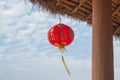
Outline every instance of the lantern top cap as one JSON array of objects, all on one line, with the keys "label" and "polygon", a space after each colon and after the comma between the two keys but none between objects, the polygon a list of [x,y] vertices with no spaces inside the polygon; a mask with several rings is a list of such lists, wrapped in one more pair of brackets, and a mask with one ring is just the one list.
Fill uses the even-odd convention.
[{"label": "lantern top cap", "polygon": [[[92,0],[29,0],[35,5],[37,5],[44,10],[45,10],[54,15],[58,14],[62,15],[66,15],[71,18],[79,21],[84,21],[91,25],[92,23]],[[113,13],[112,11],[113,23],[112,22],[113,29],[113,35],[119,37],[120,35],[120,0],[112,0],[112,9]]]}]

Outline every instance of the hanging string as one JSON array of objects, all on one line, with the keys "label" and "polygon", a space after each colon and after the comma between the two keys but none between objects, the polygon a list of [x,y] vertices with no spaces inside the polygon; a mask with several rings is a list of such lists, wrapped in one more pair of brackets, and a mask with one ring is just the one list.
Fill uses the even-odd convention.
[{"label": "hanging string", "polygon": [[32,5],[30,12],[26,13],[29,15],[33,12],[34,8],[34,5]]},{"label": "hanging string", "polygon": [[60,14],[58,15],[59,19],[59,23],[61,23],[61,18]]},{"label": "hanging string", "polygon": [[71,74],[67,66],[66,65],[63,55],[62,57],[62,61],[67,72],[70,77],[71,75]]}]

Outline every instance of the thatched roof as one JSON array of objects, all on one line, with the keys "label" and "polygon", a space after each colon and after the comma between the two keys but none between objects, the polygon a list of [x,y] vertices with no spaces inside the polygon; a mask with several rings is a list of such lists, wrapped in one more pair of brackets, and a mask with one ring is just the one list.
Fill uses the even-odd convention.
[{"label": "thatched roof", "polygon": [[[78,20],[85,21],[89,24],[92,24],[92,0],[29,0],[35,5],[39,5],[37,6],[41,7],[46,10],[52,13],[53,14],[57,14],[66,15],[70,17]],[[112,23],[113,31],[113,35],[118,36],[120,36],[120,0],[112,0],[112,17],[113,21]]]}]

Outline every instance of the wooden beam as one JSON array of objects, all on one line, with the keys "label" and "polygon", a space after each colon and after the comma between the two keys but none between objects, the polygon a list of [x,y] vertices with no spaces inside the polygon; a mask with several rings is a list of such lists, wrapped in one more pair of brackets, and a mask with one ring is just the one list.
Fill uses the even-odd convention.
[{"label": "wooden beam", "polygon": [[[75,14],[77,13],[81,14],[82,16],[85,16],[85,13],[83,11],[77,11]],[[74,14],[74,13],[73,14]]]},{"label": "wooden beam", "polygon": [[92,20],[92,80],[114,80],[114,64],[113,60],[114,61],[113,47],[113,43],[112,26],[112,0],[93,0],[92,6],[93,4]]},{"label": "wooden beam", "polygon": [[[67,10],[69,12],[73,9],[68,6],[64,4],[61,4],[62,7],[66,8],[65,12]],[[84,18],[81,16],[84,16],[84,13],[82,12],[78,12],[74,15],[79,16],[79,18]],[[70,12],[69,16],[71,14]]]},{"label": "wooden beam", "polygon": [[86,13],[92,13],[91,10],[87,9],[88,8],[81,7],[80,10],[84,11]]},{"label": "wooden beam", "polygon": [[90,14],[86,17],[86,21],[93,15],[91,14]]},{"label": "wooden beam", "polygon": [[61,4],[62,7],[66,8],[71,11],[73,9],[68,6],[64,4]]},{"label": "wooden beam", "polygon": [[114,26],[118,26],[118,24],[114,22],[111,24]]},{"label": "wooden beam", "polygon": [[[120,19],[119,16],[114,15],[116,16],[114,16],[115,18],[118,22],[119,23],[120,23]],[[119,13],[118,12],[118,14],[119,14]]]},{"label": "wooden beam", "polygon": [[[69,11],[73,11],[71,10],[73,9],[68,6],[64,4],[61,4],[61,6],[69,10]],[[76,12],[79,14],[85,16],[85,13],[81,12]]]},{"label": "wooden beam", "polygon": [[75,13],[83,4],[86,0],[80,0],[79,3],[79,5],[74,9],[73,9],[72,13]]},{"label": "wooden beam", "polygon": [[92,1],[88,0],[85,2],[88,3],[90,5],[92,5]]},{"label": "wooden beam", "polygon": [[112,1],[112,7],[114,7],[115,9],[116,5],[114,2],[115,1]]},{"label": "wooden beam", "polygon": [[81,0],[72,0],[77,3],[78,2]]},{"label": "wooden beam", "polygon": [[90,10],[92,10],[92,5],[84,4],[84,7]]},{"label": "wooden beam", "polygon": [[73,6],[77,5],[76,4],[70,1],[64,0],[63,2],[69,5]]},{"label": "wooden beam", "polygon": [[120,6],[118,6],[117,9],[116,8],[112,15],[113,16],[119,12],[120,8]]},{"label": "wooden beam", "polygon": [[115,30],[114,34],[116,34],[119,30],[120,32],[120,26]]}]

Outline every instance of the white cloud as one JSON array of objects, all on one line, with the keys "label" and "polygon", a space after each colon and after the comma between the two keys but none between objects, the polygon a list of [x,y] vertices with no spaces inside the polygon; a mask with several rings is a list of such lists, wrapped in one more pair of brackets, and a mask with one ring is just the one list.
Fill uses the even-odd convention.
[{"label": "white cloud", "polygon": [[92,36],[91,32],[87,32],[83,34],[83,36],[88,37],[88,36],[92,37]]},{"label": "white cloud", "polygon": [[[66,71],[61,60],[61,57],[59,56],[54,56],[48,57],[45,53],[41,54],[42,53],[38,54],[35,54],[38,56],[36,56],[32,53],[25,53],[19,52],[21,53],[14,53],[4,56],[4,58],[2,60],[6,61],[2,64],[0,64],[0,65],[4,65],[6,70],[1,70],[1,72],[8,71],[6,72],[13,71],[9,73],[12,73],[13,75],[17,74],[21,74],[18,76],[24,75],[19,73],[23,72],[21,73],[26,73],[26,72],[30,74],[28,75],[34,75],[31,77],[36,77],[36,76],[38,72],[39,75],[37,79],[38,80],[38,79],[42,79],[49,80],[50,77],[50,80],[57,79],[58,80],[66,80],[66,79],[68,76]],[[83,79],[87,80],[91,80],[90,77],[91,79],[90,71],[91,73],[90,68],[91,68],[90,59],[83,60],[81,59],[77,60],[72,57],[65,57],[66,62],[69,67],[69,68],[71,72],[72,76],[70,80],[75,80],[73,79],[79,80],[80,78]],[[4,80],[7,78],[3,76],[2,79]],[[10,76],[6,74],[6,76],[7,76],[9,77]],[[8,78],[12,80],[12,75],[11,78]],[[3,67],[1,66],[0,66],[1,69]],[[25,80],[24,78],[23,76],[23,80]],[[30,79],[28,80],[32,80],[34,79]],[[5,64],[6,62],[7,62],[7,64]],[[44,78],[42,77],[43,75],[44,77]],[[3,57],[2,54],[1,56]],[[85,77],[88,76],[87,78]],[[27,76],[26,77],[27,79]],[[46,76],[48,77],[45,77]]]},{"label": "white cloud", "polygon": [[120,68],[115,68],[115,69],[114,72],[115,70],[114,76],[115,74],[115,80],[120,80],[119,73],[120,75]]},{"label": "white cloud", "polygon": [[119,63],[120,59],[120,44],[119,46],[120,42],[120,41],[115,39],[114,37],[114,65],[115,71],[114,69],[115,73],[115,80],[120,80],[119,73],[120,75],[120,61]]}]

